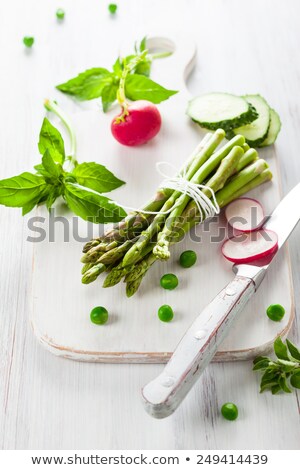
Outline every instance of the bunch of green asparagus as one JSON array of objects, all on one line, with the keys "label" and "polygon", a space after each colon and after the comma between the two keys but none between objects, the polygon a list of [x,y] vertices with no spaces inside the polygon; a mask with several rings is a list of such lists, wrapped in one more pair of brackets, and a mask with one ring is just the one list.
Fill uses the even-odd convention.
[{"label": "bunch of green asparagus", "polygon": [[[108,272],[102,287],[110,287],[115,285],[123,279],[126,284],[126,292],[128,297],[132,296],[138,289],[146,273],[156,260],[169,260],[171,245],[181,240],[191,228],[205,219],[205,212],[199,213],[199,205],[187,194],[179,191],[166,188],[159,188],[153,199],[137,212],[131,213],[102,237],[94,239],[86,244],[83,250],[84,254],[81,260],[84,264],[82,271],[82,282],[86,284],[95,281],[102,272]],[[218,129],[215,133],[206,135],[184,167],[179,171],[179,176],[183,176],[192,183],[204,186],[201,190],[210,200],[215,193],[216,201],[220,208],[254,188],[272,178],[272,174],[266,162],[258,157],[257,151],[246,144],[243,136],[237,135],[221,147],[219,147],[225,136],[224,130]]]}]

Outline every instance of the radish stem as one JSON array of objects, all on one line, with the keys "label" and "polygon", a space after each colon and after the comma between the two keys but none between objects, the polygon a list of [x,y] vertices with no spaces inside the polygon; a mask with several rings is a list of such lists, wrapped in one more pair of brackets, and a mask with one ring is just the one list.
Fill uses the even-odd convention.
[{"label": "radish stem", "polygon": [[121,115],[116,118],[115,121],[117,123],[124,121],[126,116],[128,115],[128,103],[126,99],[125,88],[126,79],[129,73],[133,71],[140,62],[144,61],[147,55],[148,51],[146,50],[140,54],[135,57],[126,64],[125,58],[123,61],[123,68],[117,93],[117,99],[123,111]]},{"label": "radish stem", "polygon": [[64,125],[69,135],[70,139],[70,147],[71,145],[70,151],[68,155],[67,161],[69,162],[69,168],[66,170],[71,172],[77,164],[76,153],[77,145],[76,141],[75,132],[71,123],[68,117],[64,112],[57,104],[56,102],[48,99],[44,100],[44,106],[46,110],[52,112],[57,116],[58,116]]}]

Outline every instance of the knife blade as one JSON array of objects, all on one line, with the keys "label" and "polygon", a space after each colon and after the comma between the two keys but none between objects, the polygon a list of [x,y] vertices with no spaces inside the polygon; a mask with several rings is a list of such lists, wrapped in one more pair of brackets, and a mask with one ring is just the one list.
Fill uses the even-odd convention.
[{"label": "knife blade", "polygon": [[[264,263],[257,263],[233,265],[233,270],[236,274],[234,279],[210,302],[192,324],[179,343],[169,361],[160,375],[146,385],[142,390],[142,396],[145,409],[152,416],[156,418],[165,418],[174,412],[191,389],[213,357],[221,343],[228,333],[233,322],[260,285],[276,253]],[[295,228],[300,218],[300,210],[296,202],[300,201],[300,182],[282,200],[265,222],[262,228],[275,231],[278,236],[278,252]]]},{"label": "knife blade", "polygon": [[271,230],[277,233],[278,237],[278,245],[279,249],[280,249],[292,232],[296,226],[299,220],[300,214],[299,215],[300,209],[296,207],[300,200],[300,183],[298,183],[281,201],[272,213],[270,217],[266,221],[263,226],[264,229]]}]

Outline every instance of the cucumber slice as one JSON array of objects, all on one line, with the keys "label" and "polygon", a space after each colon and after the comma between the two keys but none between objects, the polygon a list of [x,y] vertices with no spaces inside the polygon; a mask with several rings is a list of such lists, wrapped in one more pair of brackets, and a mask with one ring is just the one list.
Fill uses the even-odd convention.
[{"label": "cucumber slice", "polygon": [[244,136],[247,142],[251,146],[258,146],[264,142],[267,137],[270,124],[270,109],[268,104],[265,99],[258,95],[245,95],[244,97],[257,111],[259,116],[251,123],[241,127],[236,128],[232,130],[233,134],[240,134]]},{"label": "cucumber slice", "polygon": [[242,97],[226,93],[209,93],[197,97],[191,100],[188,105],[187,114],[196,122],[201,126],[211,130],[215,130],[219,128],[226,130],[247,124],[255,120],[258,116],[254,107],[247,100]]},{"label": "cucumber slice", "polygon": [[275,110],[271,108],[270,111],[270,125],[268,133],[266,138],[259,147],[263,147],[271,145],[275,142],[280,131],[281,127],[281,122],[280,118],[278,114]]}]

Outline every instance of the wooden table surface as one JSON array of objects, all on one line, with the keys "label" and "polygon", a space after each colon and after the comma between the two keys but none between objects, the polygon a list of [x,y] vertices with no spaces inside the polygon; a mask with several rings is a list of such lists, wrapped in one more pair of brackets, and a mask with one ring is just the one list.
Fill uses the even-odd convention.
[{"label": "wooden table surface", "polygon": [[[118,0],[118,14],[110,18],[105,0],[42,0],[12,0],[0,3],[0,36],[1,58],[0,91],[0,147],[1,179],[30,169],[38,157],[36,143],[44,112],[42,104],[45,97],[58,98],[70,113],[79,107],[53,90],[54,85],[91,66],[110,66],[119,49],[125,34],[134,41],[154,29],[176,28],[191,33],[198,45],[198,64],[188,86],[192,92],[223,91],[242,93],[262,93],[279,112],[284,124],[276,146],[280,164],[284,194],[300,180],[298,137],[300,126],[300,66],[299,51],[300,35],[299,22],[300,8],[298,0],[254,0],[250,1],[232,0],[169,0]],[[0,449],[300,449],[299,402],[300,394],[283,395],[259,394],[259,377],[251,371],[251,363],[211,364],[175,415],[158,422],[145,414],[140,401],[140,387],[161,371],[162,365],[121,365],[76,363],[54,357],[38,344],[28,322],[30,295],[32,244],[26,242],[28,228],[18,209],[0,208]],[[292,260],[296,310],[299,322],[300,294],[300,226],[290,241]],[[234,423],[223,421],[219,414],[220,406],[226,401],[234,401],[239,407],[241,417]],[[24,50],[22,39],[24,35],[33,35],[36,41],[32,50]],[[65,21],[59,25],[54,13],[59,6],[66,10]],[[295,322],[291,337],[299,343],[299,333]]]}]

